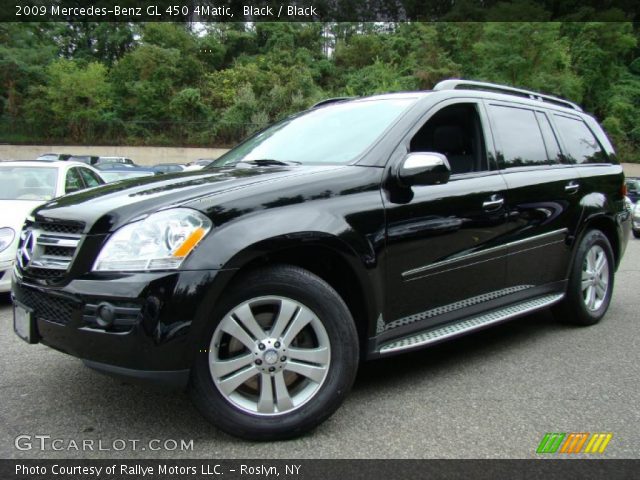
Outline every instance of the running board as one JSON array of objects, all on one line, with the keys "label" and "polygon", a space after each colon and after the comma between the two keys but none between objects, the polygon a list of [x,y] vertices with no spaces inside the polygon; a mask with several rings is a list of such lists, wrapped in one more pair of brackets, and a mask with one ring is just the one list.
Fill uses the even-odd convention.
[{"label": "running board", "polygon": [[523,315],[548,307],[558,302],[564,297],[563,293],[546,295],[515,304],[441,327],[430,330],[384,344],[379,350],[379,355],[384,355],[425,346],[434,343],[440,342],[448,338],[458,336],[496,324]]}]

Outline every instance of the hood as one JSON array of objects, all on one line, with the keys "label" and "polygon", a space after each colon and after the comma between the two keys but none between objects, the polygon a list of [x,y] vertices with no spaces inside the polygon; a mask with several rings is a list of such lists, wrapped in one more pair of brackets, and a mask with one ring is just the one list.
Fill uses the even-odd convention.
[{"label": "hood", "polygon": [[184,205],[195,200],[220,194],[231,190],[246,189],[249,196],[251,186],[268,182],[276,183],[284,178],[309,175],[323,171],[339,168],[334,166],[261,167],[244,169],[229,168],[184,172],[131,179],[105,185],[69,195],[50,201],[38,208],[35,213],[36,220],[70,220],[84,222],[86,233],[97,234],[111,232],[130,222],[162,209]]},{"label": "hood", "polygon": [[0,209],[2,212],[2,217],[0,221],[0,228],[5,227],[10,227],[19,233],[27,216],[39,205],[44,202],[40,200],[0,200]]}]

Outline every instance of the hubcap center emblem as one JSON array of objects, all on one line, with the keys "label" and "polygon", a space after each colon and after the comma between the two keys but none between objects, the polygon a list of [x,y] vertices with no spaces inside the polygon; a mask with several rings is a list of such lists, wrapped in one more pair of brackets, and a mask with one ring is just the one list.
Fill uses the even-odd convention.
[{"label": "hubcap center emblem", "polygon": [[278,362],[278,352],[272,349],[267,351],[264,354],[264,360],[266,364],[272,365]]}]

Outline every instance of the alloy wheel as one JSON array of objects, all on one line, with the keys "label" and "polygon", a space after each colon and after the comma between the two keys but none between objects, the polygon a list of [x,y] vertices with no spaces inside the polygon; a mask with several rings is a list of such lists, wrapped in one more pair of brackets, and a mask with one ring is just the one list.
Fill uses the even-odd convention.
[{"label": "alloy wheel", "polygon": [[584,303],[588,310],[593,311],[597,311],[602,305],[607,295],[609,287],[609,265],[607,256],[604,250],[601,246],[596,244],[589,249],[586,255],[583,263],[581,284],[582,296]]},{"label": "alloy wheel", "polygon": [[329,337],[323,324],[310,308],[292,299],[278,296],[264,296],[248,300],[233,308],[221,321],[214,331],[209,350],[209,370],[216,387],[226,400],[239,409],[259,416],[270,416],[288,413],[302,406],[315,396],[326,379],[329,370],[331,354]]}]

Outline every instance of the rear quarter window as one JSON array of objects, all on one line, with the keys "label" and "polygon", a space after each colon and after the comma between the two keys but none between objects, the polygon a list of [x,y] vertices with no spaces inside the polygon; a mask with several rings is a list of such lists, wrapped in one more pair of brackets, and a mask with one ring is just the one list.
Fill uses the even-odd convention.
[{"label": "rear quarter window", "polygon": [[584,122],[580,119],[558,114],[554,114],[554,120],[559,134],[562,139],[564,147],[564,162],[572,164],[599,163],[609,163],[608,158],[594,135]]}]

